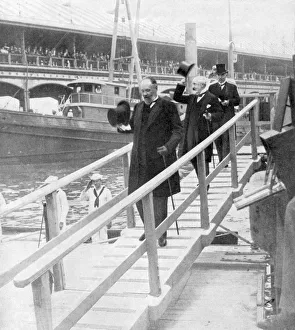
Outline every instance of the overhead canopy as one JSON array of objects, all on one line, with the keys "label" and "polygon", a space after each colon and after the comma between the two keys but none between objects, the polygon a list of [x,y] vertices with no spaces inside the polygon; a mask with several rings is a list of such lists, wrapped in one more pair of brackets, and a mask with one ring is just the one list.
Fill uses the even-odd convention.
[{"label": "overhead canopy", "polygon": [[[112,36],[113,33],[114,17],[113,13],[105,12],[103,8],[98,11],[94,10],[91,6],[87,7],[87,1],[81,1],[81,6],[73,6],[70,1],[64,2],[60,0],[0,0],[0,23],[32,27],[46,29],[52,29],[58,31],[63,31],[99,35],[107,35]],[[185,39],[185,31],[178,27],[161,25],[160,27],[145,23],[140,23],[139,28],[139,40],[144,40],[156,43],[158,42],[163,43],[179,45],[184,45]],[[274,45],[270,46],[262,43],[257,43],[249,44],[247,40],[240,39],[235,45],[235,50],[239,53],[251,55],[256,55],[290,59],[293,52],[292,45]],[[222,50],[227,50],[228,46],[228,36],[220,33],[206,29],[206,33],[198,33],[198,47],[207,49]],[[119,20],[118,25],[118,36],[130,36],[129,31],[128,21]]]}]

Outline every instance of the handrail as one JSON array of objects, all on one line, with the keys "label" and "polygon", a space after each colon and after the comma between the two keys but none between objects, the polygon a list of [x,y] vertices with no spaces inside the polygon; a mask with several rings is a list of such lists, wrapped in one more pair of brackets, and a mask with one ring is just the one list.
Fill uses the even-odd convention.
[{"label": "handrail", "polygon": [[79,179],[84,176],[97,169],[120,157],[131,151],[132,143],[129,144],[98,160],[70,174],[60,179],[56,182],[51,183],[46,186],[41,188],[6,205],[1,208],[0,212],[0,216],[6,215],[16,210],[44,197],[49,194],[69,184],[73,181]]},{"label": "handrail", "polygon": [[[258,95],[257,97],[225,124],[206,139],[158,175],[131,194],[121,199],[119,204],[112,204],[111,208],[98,209],[82,219],[83,224],[78,230],[71,232],[71,227],[65,232],[63,237],[56,238],[56,244],[52,244],[51,247],[36,259],[31,261],[24,270],[17,275],[14,279],[15,286],[20,287],[24,287],[31,283],[34,295],[42,294],[47,300],[44,301],[44,314],[39,312],[43,310],[38,307],[39,323],[43,316],[48,318],[51,325],[51,316],[45,313],[46,307],[50,303],[50,295],[44,286],[39,283],[47,283],[48,277],[47,271],[88,238],[94,234],[107,223],[121,213],[126,209],[142,199],[145,212],[152,208],[151,199],[152,191],[194,157],[204,161],[204,150],[208,146],[218,137],[229,129],[232,137],[235,123],[249,111],[251,111],[251,129],[255,129],[255,116],[253,115],[254,107],[257,109],[259,104]],[[178,208],[155,230],[153,226],[147,227],[153,224],[153,221],[145,222],[146,238],[142,243],[125,258],[123,262],[101,280],[93,291],[76,307],[71,312],[55,329],[68,329],[76,323],[111,286],[147,251],[149,260],[150,287],[152,295],[156,295],[160,292],[155,288],[155,284],[150,281],[157,272],[157,253],[152,256],[153,247],[156,243],[155,239],[161,236],[178,217],[181,209],[184,210],[188,205],[183,204]],[[219,172],[226,163],[230,160],[232,161],[232,186],[235,187],[237,183],[235,176],[237,171],[236,160],[232,152],[236,153],[236,146],[231,146],[231,152],[218,166],[209,176],[205,177],[205,170],[201,162],[199,176],[204,176],[201,181],[199,177],[199,185],[187,199],[192,202],[192,195],[194,198],[200,193],[202,207],[202,198],[205,203],[207,196],[206,189],[207,183],[212,180],[215,174]],[[55,184],[51,184],[46,191],[42,190],[43,196],[67,184],[72,180],[76,179],[78,174],[85,173],[85,169],[85,167],[60,180]],[[131,150],[131,144],[119,150],[117,154],[123,155]],[[207,229],[209,225],[208,219],[201,222],[201,228]],[[257,159],[257,151],[252,153],[252,158]],[[86,168],[96,168],[91,163]],[[1,214],[5,214],[9,210],[5,209]],[[250,135],[255,138],[255,133]],[[206,213],[206,208],[202,208]],[[238,146],[241,147],[241,141]],[[51,326],[47,329],[53,329]]]},{"label": "handrail", "polygon": [[[126,197],[117,205],[97,217],[99,210],[93,212],[84,218],[84,219],[94,220],[82,229],[77,237],[71,238],[67,238],[67,243],[60,245],[58,249],[52,252],[52,254],[46,257],[44,256],[40,262],[37,261],[34,263],[40,266],[29,266],[27,271],[22,272],[14,281],[16,286],[22,287],[27,285],[33,281],[36,277],[36,274],[41,275],[47,270],[49,270],[55,263],[59,261],[76,247],[80,244],[84,242],[86,238],[91,236],[107,223],[107,221],[113,219],[129,206],[130,206],[140,200],[155,189],[159,185],[166,180],[173,174],[194,157],[198,155],[216,139],[232,126],[247,112],[256,104],[258,103],[258,100],[253,100],[243,109],[236,115],[216,131],[210,135],[207,139],[200,143],[190,151],[148,182]],[[25,276],[25,280],[20,278]]]}]

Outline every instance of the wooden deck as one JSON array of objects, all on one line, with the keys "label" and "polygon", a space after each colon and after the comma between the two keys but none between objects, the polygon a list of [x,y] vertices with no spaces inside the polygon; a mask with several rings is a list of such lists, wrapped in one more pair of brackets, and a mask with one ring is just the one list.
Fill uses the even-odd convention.
[{"label": "wooden deck", "polygon": [[[218,225],[226,215],[232,205],[231,171],[230,166],[223,169],[211,183],[208,198],[210,225],[209,229],[205,230],[200,228],[200,207],[199,196],[178,220],[180,233],[178,237],[174,225],[168,232],[168,247],[158,249],[160,277],[162,291],[159,297],[149,296],[148,261],[146,253],[139,259],[75,325],[69,323],[69,319],[74,318],[77,311],[71,307],[86,298],[90,302],[89,292],[108,284],[108,275],[116,271],[115,267],[133,253],[136,247],[145,243],[137,241],[143,230],[141,222],[137,218],[137,227],[133,229],[126,229],[116,243],[111,245],[91,244],[83,244],[63,259],[64,263],[66,279],[66,290],[52,293],[53,326],[60,324],[58,329],[62,330],[72,326],[72,329],[106,329],[110,330],[123,329],[146,329],[154,326],[158,329],[235,329],[222,326],[222,319],[223,309],[218,308],[225,303],[221,299],[221,292],[216,297],[215,311],[219,309],[219,316],[214,316],[215,327],[210,327],[202,321],[197,327],[186,327],[185,323],[179,327],[172,327],[170,322],[166,324],[165,317],[172,314],[182,316],[178,313],[174,313],[178,306],[175,300],[180,294],[180,305],[185,294],[192,291],[191,300],[185,303],[180,309],[195,314],[198,309],[202,314],[206,305],[210,303],[202,289],[208,275],[215,289],[211,291],[213,298],[219,289],[220,270],[213,268],[200,270],[198,265],[194,264],[195,260],[202,251],[213,239]],[[6,308],[1,308],[0,323],[1,330],[19,329],[28,330],[36,330],[33,299],[30,287],[18,289],[10,283],[0,289],[0,302],[5,304]],[[238,155],[238,179],[240,184],[239,189],[245,184],[252,174],[253,162],[250,155]],[[180,204],[197,185],[197,178],[194,171],[182,180],[181,184],[182,188],[180,193],[174,197],[176,206]],[[246,329],[253,329],[256,317],[256,311],[251,300],[252,292],[243,289],[243,285],[237,289],[241,290],[242,300],[238,307],[249,305],[248,311],[244,310],[245,318],[249,319],[252,327]],[[257,271],[247,273],[246,284],[251,281],[257,282]],[[246,274],[234,271],[230,275],[231,281],[237,281]],[[174,302],[174,307],[163,314],[169,305]],[[70,317],[64,323],[60,323],[68,313]],[[130,263],[126,263],[126,270],[130,267]],[[158,324],[154,323],[163,315]],[[190,321],[195,322],[196,316]],[[225,287],[229,293],[230,287]],[[171,204],[168,209],[172,211]]]}]

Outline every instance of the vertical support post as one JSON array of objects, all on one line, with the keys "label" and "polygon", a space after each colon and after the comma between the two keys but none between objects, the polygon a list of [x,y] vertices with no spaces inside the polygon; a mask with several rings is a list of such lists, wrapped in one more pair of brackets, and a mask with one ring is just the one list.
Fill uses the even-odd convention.
[{"label": "vertical support post", "polygon": [[270,111],[270,128],[271,130],[273,125],[274,119],[273,121],[274,117],[276,104],[276,97],[275,93],[270,93],[269,97]]},{"label": "vertical support post", "polygon": [[138,85],[140,85],[142,79],[141,72],[141,68],[140,68],[138,52],[137,47],[137,43],[136,34],[133,27],[133,23],[131,15],[130,5],[129,0],[125,0],[126,9],[127,13],[127,18],[128,16],[130,34],[132,46],[132,52],[135,62],[136,73],[137,77]]},{"label": "vertical support post", "polygon": [[228,66],[229,76],[230,78],[234,78],[234,65],[233,56],[234,46],[232,33],[231,18],[231,9],[230,0],[228,0],[228,15],[229,33],[229,37],[228,56]]},{"label": "vertical support post", "polygon": [[[128,96],[130,102],[131,96],[132,88],[134,69],[135,61],[134,50],[132,46],[132,54],[130,66],[129,79],[130,85],[129,94]],[[137,45],[137,41],[139,30],[139,17],[141,0],[138,0],[137,3],[136,16],[135,25],[134,29],[135,29],[135,42]]]},{"label": "vertical support post", "polygon": [[144,224],[146,240],[147,247],[148,265],[149,277],[150,295],[158,297],[161,293],[161,289],[159,275],[158,258],[156,242],[157,240],[155,232],[155,222],[153,202],[153,193],[151,192],[146,196],[142,199],[143,205],[144,218],[145,218]]},{"label": "vertical support post", "polygon": [[243,99],[243,108],[246,107],[247,98],[243,96],[242,101]]},{"label": "vertical support post", "polygon": [[45,272],[42,276],[38,278],[32,283],[32,287],[34,306],[36,320],[37,326],[37,330],[53,330],[52,319],[52,310],[50,290],[49,283],[49,272]]},{"label": "vertical support post", "polygon": [[197,155],[198,176],[200,192],[200,204],[201,224],[201,228],[206,229],[210,228],[209,227],[209,222],[208,201],[207,192],[206,177],[205,158],[205,154],[203,150],[201,153]]},{"label": "vertical support post", "polygon": [[[49,240],[59,235],[59,220],[58,222],[59,216],[57,206],[57,201],[56,192],[54,192],[46,196],[46,205],[48,225]],[[53,266],[54,286],[54,290],[56,291],[60,291],[65,289],[65,282],[63,262],[61,261],[55,265]]]},{"label": "vertical support post", "polygon": [[109,75],[108,79],[111,83],[113,81],[114,73],[114,59],[116,56],[116,50],[117,36],[118,24],[119,8],[119,4],[120,6],[119,0],[116,0],[115,12],[114,19],[114,24],[112,40],[111,53],[109,65]]},{"label": "vertical support post", "polygon": [[257,114],[259,111],[259,100],[256,96],[257,103],[254,107],[254,109],[251,109],[250,112],[250,116],[251,134],[251,143],[252,155],[252,159],[257,159],[257,132],[256,118],[258,117]]},{"label": "vertical support post", "polygon": [[[124,182],[124,186],[125,188],[128,187],[129,169],[129,163],[130,165],[129,158],[129,154],[127,153],[123,155],[123,168]],[[134,228],[135,226],[135,222],[134,211],[133,206],[131,206],[127,208],[127,228]]]},{"label": "vertical support post", "polygon": [[237,163],[236,143],[235,140],[235,125],[234,125],[230,127],[229,132],[230,151],[231,169],[231,181],[233,189],[238,187],[238,182]]},{"label": "vertical support post", "polygon": [[189,63],[195,63],[195,65],[190,72],[187,78],[187,85],[189,89],[188,92],[190,93],[192,92],[191,87],[192,86],[191,82],[193,78],[193,77],[197,75],[197,52],[196,31],[196,23],[186,23],[185,26],[185,60]]}]

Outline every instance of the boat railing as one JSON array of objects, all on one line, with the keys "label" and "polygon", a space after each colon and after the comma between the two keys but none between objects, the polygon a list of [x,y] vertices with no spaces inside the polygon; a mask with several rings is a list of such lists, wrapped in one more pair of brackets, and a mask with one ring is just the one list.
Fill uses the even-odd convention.
[{"label": "boat railing", "polygon": [[[30,66],[59,67],[57,68],[102,71],[107,71],[109,68],[109,62],[105,60],[78,59],[52,56],[46,56],[31,54],[27,54],[27,64]],[[141,74],[168,75],[175,75],[179,66],[179,64],[174,63],[169,65],[157,64],[149,64],[141,63]],[[260,81],[267,82],[278,83],[285,76],[269,74],[248,73],[234,72],[234,80],[245,81]],[[0,54],[0,63],[4,64],[21,65],[26,65],[24,57],[22,54],[6,53],[8,54]],[[117,60],[114,65],[114,70],[121,73],[130,73],[130,63],[119,63]],[[198,71],[200,75],[208,77],[211,71],[206,69],[199,69]]]},{"label": "boat railing", "polygon": [[116,96],[107,95],[91,93],[72,93],[69,97],[70,104],[71,103],[88,103],[106,105],[110,106],[108,105],[116,106],[119,101],[122,100],[122,97]]},{"label": "boat railing", "polygon": [[[143,201],[144,216],[151,220],[144,223],[146,236],[146,240],[133,250],[110,274],[105,276],[92,291],[88,293],[54,329],[70,329],[120,278],[143,254],[147,252],[150,295],[155,297],[161,295],[161,284],[159,278],[159,273],[157,247],[157,240],[178,218],[190,205],[196,197],[200,195],[201,231],[205,236],[211,226],[209,217],[207,191],[207,186],[227,164],[231,161],[231,184],[233,191],[238,188],[237,155],[238,150],[244,145],[249,136],[252,140],[251,146],[253,160],[258,160],[256,139],[257,135],[256,116],[259,106],[259,98],[255,97],[251,102],[230,120],[206,139],[158,175],[128,196],[126,189],[120,194],[113,198],[110,202],[83,218],[64,232],[47,243],[43,247],[13,269],[0,276],[0,285],[6,282],[13,277],[15,286],[22,288],[31,284],[35,306],[37,329],[53,329],[52,313],[51,308],[52,303],[49,287],[49,271],[56,268],[62,262],[63,258],[96,233],[113,219],[125,210],[130,210],[127,214],[127,227],[134,227],[134,221],[132,209],[135,203],[139,200]],[[193,158],[197,156],[199,169],[199,184],[193,192],[155,229],[154,223],[153,200],[153,190]],[[57,181],[35,191],[3,207],[0,212],[0,216],[5,215],[45,196],[53,195],[56,190],[85,175],[119,157],[123,157],[125,185],[127,183],[129,160],[129,154],[131,150],[131,145],[127,145],[111,154]],[[217,138],[229,129],[230,143],[230,154],[222,160],[210,174],[206,177],[204,150]],[[236,144],[235,137],[235,123],[250,111],[251,129],[242,140]],[[55,214],[54,203],[51,203],[49,213]],[[58,289],[62,290],[62,283]]]}]

